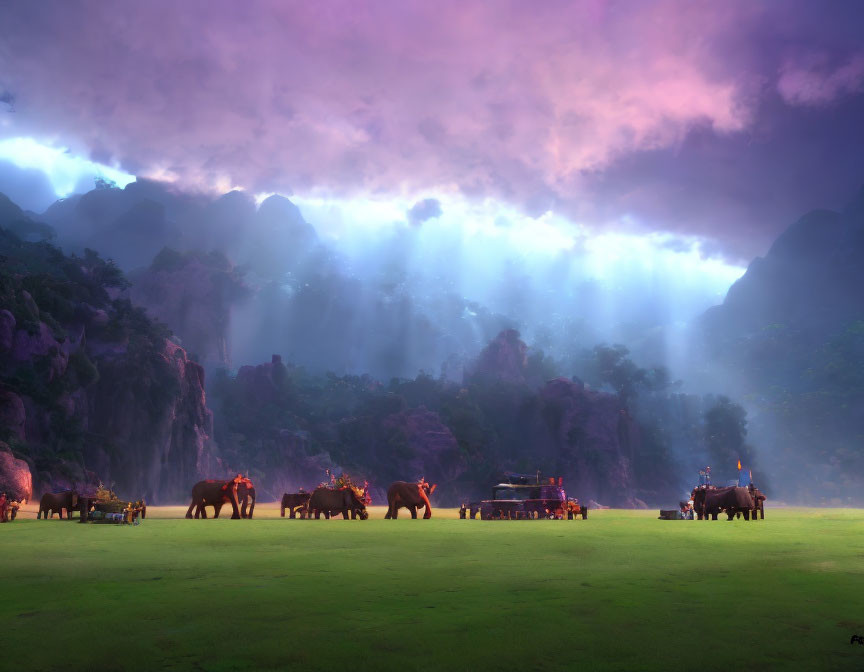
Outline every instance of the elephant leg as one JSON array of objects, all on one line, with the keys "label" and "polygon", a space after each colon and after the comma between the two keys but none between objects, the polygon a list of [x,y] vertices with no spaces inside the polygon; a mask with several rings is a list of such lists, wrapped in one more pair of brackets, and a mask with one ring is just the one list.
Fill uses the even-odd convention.
[{"label": "elephant leg", "polygon": [[430,519],[432,515],[431,512],[431,508],[428,504],[425,508],[425,512],[423,516],[423,519]]},{"label": "elephant leg", "polygon": [[[286,508],[284,504],[283,503],[280,507],[280,517],[285,517],[285,512]],[[294,517],[293,514],[293,509],[292,507],[290,517]]]},{"label": "elephant leg", "polygon": [[745,521],[749,521],[750,519],[750,511],[751,510],[747,509],[743,511],[743,517]]},{"label": "elephant leg", "polygon": [[385,515],[385,519],[391,519],[394,517],[393,512],[393,504],[388,502],[388,509],[386,514]]},{"label": "elephant leg", "polygon": [[417,507],[415,506],[412,506],[408,507],[411,514],[412,519],[416,519],[417,517]]},{"label": "elephant leg", "polygon": [[316,520],[319,520],[320,518],[320,513],[322,513],[318,510],[315,510],[314,512],[314,516]]},{"label": "elephant leg", "polygon": [[718,521],[718,512],[712,512],[711,515],[711,519],[716,521],[717,519]]},{"label": "elephant leg", "polygon": [[[203,502],[199,507],[200,509],[200,515],[202,519],[207,519],[206,506]],[[215,506],[214,508],[214,513],[215,511]],[[215,516],[213,517],[217,517],[219,516]]]},{"label": "elephant leg", "polygon": [[190,519],[194,518],[193,517],[193,509],[195,508],[195,504],[196,504],[195,500],[193,499],[188,508],[186,513],[185,518]]}]

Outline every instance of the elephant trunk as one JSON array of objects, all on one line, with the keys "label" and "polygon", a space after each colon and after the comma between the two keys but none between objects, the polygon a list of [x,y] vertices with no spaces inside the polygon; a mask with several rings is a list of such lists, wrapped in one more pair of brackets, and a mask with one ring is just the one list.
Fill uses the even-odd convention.
[{"label": "elephant trunk", "polygon": [[420,497],[423,501],[425,505],[426,509],[423,518],[427,519],[431,518],[432,514],[431,505],[425,490],[422,486],[418,486],[418,490]]}]

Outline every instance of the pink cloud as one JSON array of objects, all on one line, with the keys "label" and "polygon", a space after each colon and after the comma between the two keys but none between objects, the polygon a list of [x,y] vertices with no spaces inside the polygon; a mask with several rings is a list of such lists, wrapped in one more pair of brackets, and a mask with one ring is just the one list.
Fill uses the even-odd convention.
[{"label": "pink cloud", "polygon": [[[70,2],[4,3],[0,10],[0,89],[14,96],[16,110],[0,133],[55,140],[102,160],[115,159],[128,171],[205,188],[241,186],[257,192],[423,196],[451,192],[504,199],[537,214],[551,205],[576,217],[623,211],[637,185],[606,193],[607,203],[589,204],[591,183],[630,156],[682,146],[693,129],[732,139],[751,129],[765,91],[775,86],[790,104],[815,104],[861,88],[861,60],[825,72],[795,59],[778,74],[779,53],[803,51],[796,41],[812,22],[794,11],[748,2],[616,2],[415,1],[239,2],[188,0],[138,3]],[[773,43],[755,33],[776,30]]]},{"label": "pink cloud", "polygon": [[728,30],[736,14],[710,5],[585,3],[377,3],[189,2],[185,3],[59,3],[11,13],[3,23],[3,85],[17,97],[14,132],[53,136],[117,158],[137,173],[173,176],[186,183],[209,184],[221,179],[257,190],[389,191],[455,187],[516,198],[546,188],[556,193],[577,182],[580,171],[600,169],[622,153],[674,144],[693,123],[709,123],[722,133],[740,130],[748,120],[734,77],[702,67],[713,58],[706,38],[691,34],[690,25],[699,20],[712,33]]},{"label": "pink cloud", "polygon": [[814,106],[828,104],[843,96],[864,90],[864,53],[852,55],[846,62],[831,67],[828,63],[826,55],[809,55],[805,58],[798,58],[784,65],[777,86],[779,92],[785,101],[791,104]]}]

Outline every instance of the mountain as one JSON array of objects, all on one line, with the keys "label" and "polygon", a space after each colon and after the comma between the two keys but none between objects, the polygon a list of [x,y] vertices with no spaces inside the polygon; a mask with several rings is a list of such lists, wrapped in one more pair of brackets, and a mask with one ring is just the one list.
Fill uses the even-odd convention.
[{"label": "mountain", "polygon": [[742,278],[731,287],[723,304],[709,310],[701,319],[702,372],[716,380],[725,380],[731,393],[745,400],[751,410],[751,437],[762,447],[769,470],[776,474],[775,482],[789,497],[814,502],[848,503],[850,496],[859,502],[864,476],[864,352],[864,216],[864,188],[842,212],[815,210],[795,222],[776,240],[765,257],[754,260]]},{"label": "mountain", "polygon": [[170,185],[139,178],[122,189],[106,185],[56,202],[41,215],[41,219],[56,230],[58,243],[67,251],[79,253],[86,248],[98,249],[104,256],[114,260],[124,272],[146,267],[164,247],[184,252],[215,252],[225,255],[265,280],[281,280],[286,270],[292,270],[316,251],[319,243],[314,228],[304,220],[298,208],[286,198],[275,195],[264,200],[257,209],[251,195],[235,190],[218,198],[175,190]]},{"label": "mountain", "polygon": [[46,241],[24,241],[11,230],[46,231],[0,197],[0,287],[0,441],[5,449],[0,480],[22,482],[24,465],[30,473],[34,493],[65,487],[112,483],[120,495],[131,498],[144,496],[152,503],[184,499],[191,483],[219,468],[212,447],[212,414],[206,405],[203,369],[170,339],[170,332],[121,295],[129,284],[116,265],[88,249],[82,256],[66,255]]}]

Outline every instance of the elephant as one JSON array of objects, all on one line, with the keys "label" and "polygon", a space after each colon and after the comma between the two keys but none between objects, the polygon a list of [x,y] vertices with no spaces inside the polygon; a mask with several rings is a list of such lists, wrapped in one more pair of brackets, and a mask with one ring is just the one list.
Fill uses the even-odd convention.
[{"label": "elephant", "polygon": [[[707,520],[710,514],[712,520],[717,520],[720,512],[725,511],[729,520],[733,520],[736,515],[742,514],[745,520],[753,520],[757,520],[757,514],[764,501],[764,495],[759,494],[762,498],[757,500],[754,495],[758,490],[741,487],[726,487],[722,488],[706,487],[693,490],[694,509],[699,520]],[[764,508],[762,514],[764,519]]]},{"label": "elephant", "polygon": [[350,514],[351,519],[367,520],[368,516],[365,498],[361,496],[361,490],[348,487],[337,489],[319,487],[311,494],[308,506],[310,519],[314,513],[315,519],[319,519],[322,512],[327,520],[333,515],[341,513],[344,519],[348,519]]},{"label": "elephant", "polygon": [[72,510],[78,508],[79,493],[74,490],[69,490],[58,493],[47,493],[42,496],[40,503],[37,519],[53,517],[54,512],[58,513],[60,519],[63,519],[63,509],[67,510],[67,519],[71,519]]},{"label": "elephant", "polygon": [[285,517],[285,511],[288,510],[290,519],[296,518],[296,514],[299,512],[301,519],[307,517],[309,509],[308,505],[312,494],[306,492],[302,490],[297,493],[284,493],[281,502],[280,511],[281,517]]},{"label": "elephant", "polygon": [[250,479],[239,476],[232,480],[207,480],[196,483],[192,491],[192,500],[185,517],[189,519],[193,518],[193,509],[195,509],[194,518],[206,518],[206,506],[214,506],[214,518],[218,518],[222,507],[226,503],[230,503],[232,507],[232,519],[249,518],[253,517],[256,498],[256,491]]},{"label": "elephant", "polygon": [[431,485],[422,478],[419,482],[413,483],[398,481],[392,483],[387,492],[388,510],[385,519],[398,519],[398,508],[404,507],[408,509],[413,519],[417,519],[417,507],[425,507],[424,519],[431,519],[432,513],[429,497],[438,485]]},{"label": "elephant", "polygon": [[758,512],[760,518],[764,520],[765,516],[764,509],[764,503],[767,498],[760,490],[751,484],[749,489],[754,500],[755,506],[752,515],[752,519],[755,520]]}]

